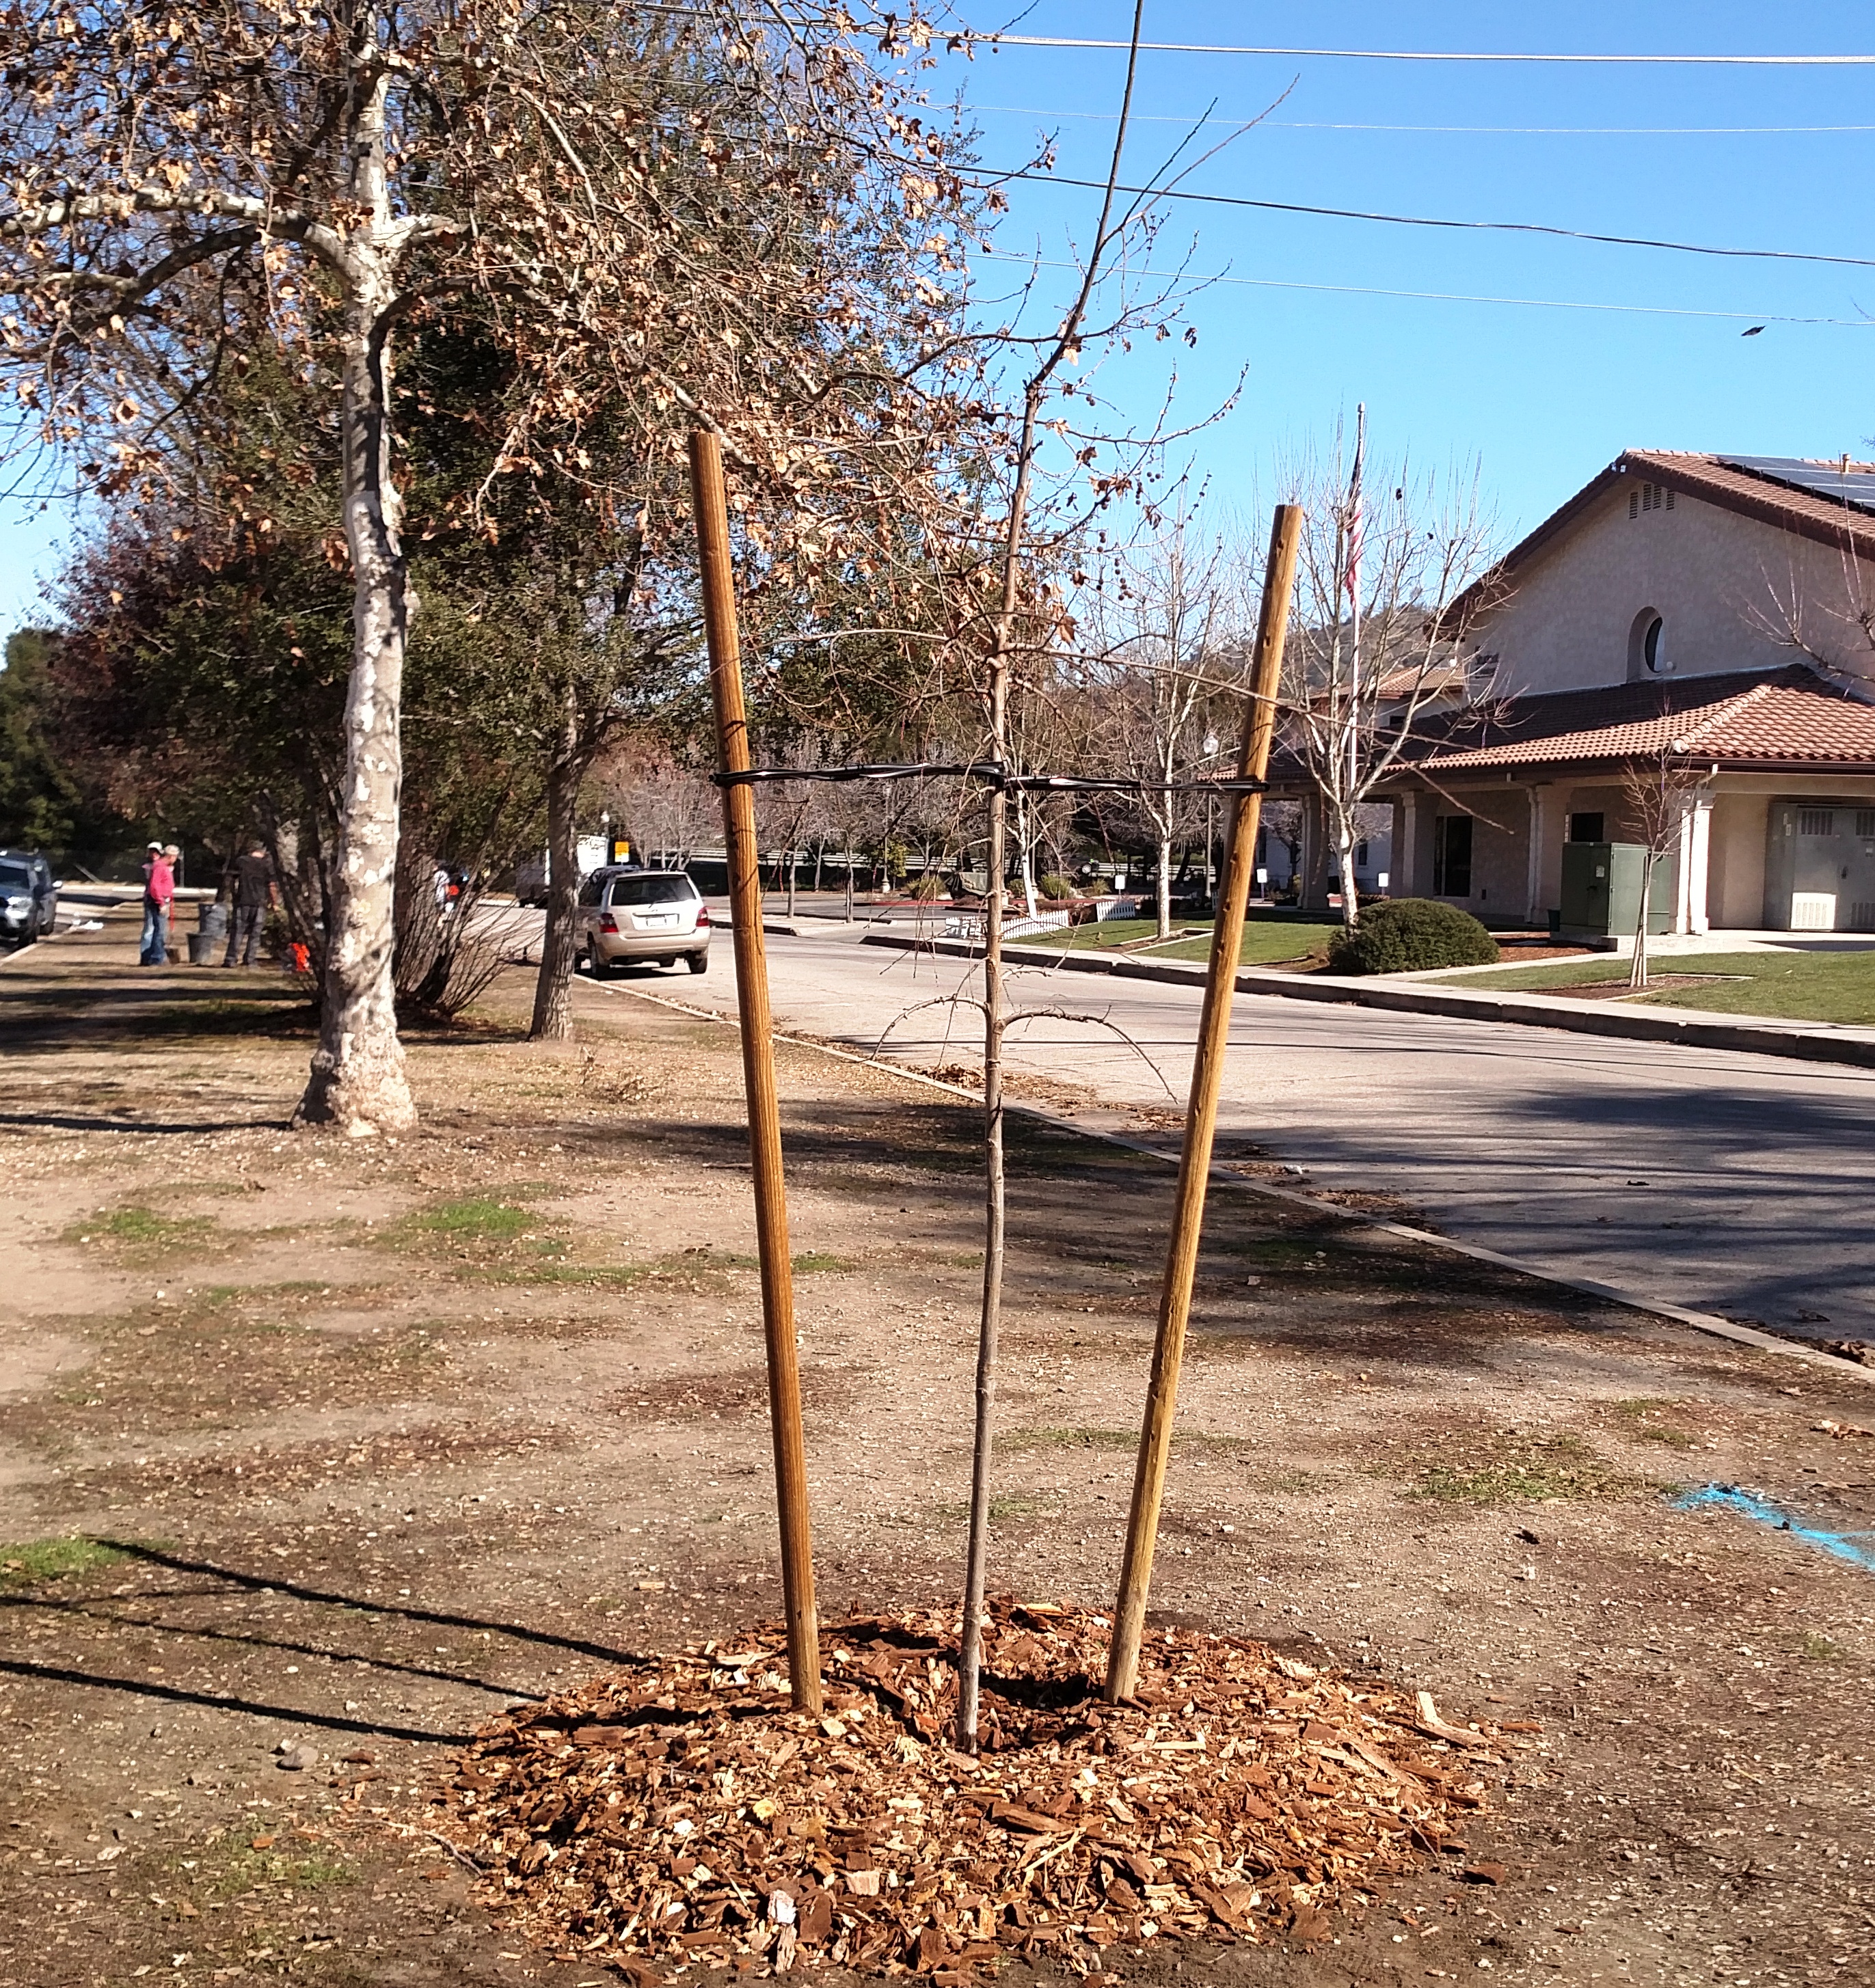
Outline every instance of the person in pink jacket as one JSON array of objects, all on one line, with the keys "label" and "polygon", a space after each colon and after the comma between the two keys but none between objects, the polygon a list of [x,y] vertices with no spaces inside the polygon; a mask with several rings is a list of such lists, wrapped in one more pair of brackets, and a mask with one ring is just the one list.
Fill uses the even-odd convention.
[{"label": "person in pink jacket", "polygon": [[146,965],[167,964],[168,923],[174,891],[173,871],[161,844],[154,841],[147,844],[144,867],[145,891],[143,901],[144,918],[140,964]]}]

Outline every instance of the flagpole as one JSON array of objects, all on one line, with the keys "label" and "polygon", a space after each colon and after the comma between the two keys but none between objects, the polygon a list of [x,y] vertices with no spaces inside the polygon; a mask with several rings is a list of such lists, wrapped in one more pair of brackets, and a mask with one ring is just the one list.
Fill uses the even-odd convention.
[{"label": "flagpole", "polygon": [[[1350,822],[1359,779],[1361,644],[1361,563],[1363,533],[1362,480],[1364,462],[1366,425],[1365,403],[1357,404],[1357,425],[1351,488],[1348,580],[1351,604],[1351,654],[1346,746],[1346,792]],[[1345,874],[1342,881],[1345,904],[1352,879]],[[1352,840],[1344,854],[1349,867],[1352,867]]]}]

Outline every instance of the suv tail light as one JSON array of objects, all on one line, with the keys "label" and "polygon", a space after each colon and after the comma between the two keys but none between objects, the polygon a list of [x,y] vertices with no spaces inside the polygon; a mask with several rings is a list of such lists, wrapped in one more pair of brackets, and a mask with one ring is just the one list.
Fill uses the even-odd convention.
[{"label": "suv tail light", "polygon": [[696,928],[699,930],[708,929],[711,927],[712,921],[706,905],[699,904],[696,920]]},{"label": "suv tail light", "polygon": [[602,934],[617,935],[619,929],[616,918],[611,911],[608,911],[602,916],[599,922],[599,929]]}]

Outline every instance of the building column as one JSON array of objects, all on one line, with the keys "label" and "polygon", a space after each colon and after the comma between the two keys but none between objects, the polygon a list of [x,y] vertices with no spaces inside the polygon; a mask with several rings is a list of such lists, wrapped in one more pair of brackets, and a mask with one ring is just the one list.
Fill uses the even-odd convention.
[{"label": "building column", "polygon": [[1528,877],[1528,919],[1534,927],[1546,924],[1548,911],[1560,907],[1562,851],[1567,835],[1569,803],[1573,791],[1569,786],[1552,782],[1535,783],[1528,789],[1531,814]]},{"label": "building column", "polygon": [[1423,847],[1427,832],[1428,794],[1410,788],[1401,795],[1396,805],[1391,894],[1396,897],[1423,897],[1428,894],[1429,880]]},{"label": "building column", "polygon": [[1302,872],[1296,881],[1296,911],[1325,911],[1328,907],[1328,810],[1323,806],[1320,788],[1311,785],[1302,796]]},{"label": "building column", "polygon": [[1298,908],[1320,911],[1328,909],[1328,838],[1325,810],[1319,789],[1311,783],[1303,794],[1301,815],[1301,866],[1298,882]]},{"label": "building column", "polygon": [[1691,799],[1680,817],[1677,893],[1674,930],[1680,934],[1704,935],[1710,930],[1708,901],[1712,798],[1709,791],[1703,791]]},{"label": "building column", "polygon": [[1389,800],[1390,817],[1388,841],[1389,852],[1386,892],[1393,898],[1409,895],[1402,869],[1409,844],[1410,831],[1406,799],[1396,795]]},{"label": "building column", "polygon": [[1526,922],[1534,928],[1544,921],[1546,908],[1543,889],[1545,847],[1549,820],[1554,812],[1554,788],[1550,783],[1532,783],[1525,789],[1528,807],[1526,875]]}]

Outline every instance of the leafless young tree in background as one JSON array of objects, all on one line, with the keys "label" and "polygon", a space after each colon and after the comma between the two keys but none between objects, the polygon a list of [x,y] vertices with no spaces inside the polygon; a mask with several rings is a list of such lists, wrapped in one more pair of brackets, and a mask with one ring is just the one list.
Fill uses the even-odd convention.
[{"label": "leafless young tree in background", "polygon": [[1181,507],[1139,545],[1117,559],[1081,632],[1085,685],[1103,703],[1109,760],[1143,783],[1137,806],[1155,844],[1156,936],[1170,936],[1173,844],[1176,837],[1197,824],[1205,803],[1187,795],[1162,790],[1217,770],[1213,702],[1236,672],[1240,643],[1241,560],[1230,538],[1203,534],[1190,512]]},{"label": "leafless young tree in background", "polygon": [[626,736],[611,748],[596,767],[594,782],[615,830],[628,834],[636,851],[682,868],[699,847],[720,839],[721,803],[708,777],[678,762],[665,740],[654,734]]},{"label": "leafless young tree in background", "polygon": [[1350,463],[1344,464],[1340,437],[1327,461],[1305,463],[1293,480],[1306,515],[1298,578],[1300,596],[1284,664],[1283,736],[1302,761],[1322,801],[1328,841],[1339,856],[1344,923],[1359,922],[1354,852],[1362,838],[1361,811],[1435,708],[1474,701],[1488,686],[1467,642],[1476,595],[1467,593],[1491,563],[1492,526],[1481,511],[1476,471],[1443,477],[1366,463],[1363,421]]},{"label": "leafless young tree in background", "polygon": [[1303,849],[1302,804],[1295,800],[1265,799],[1262,811],[1262,823],[1269,844],[1280,845],[1287,856],[1291,878],[1300,881]]},{"label": "leafless young tree in background", "polygon": [[[1846,482],[1839,492],[1844,511],[1834,553],[1838,586],[1806,584],[1804,567],[1814,570],[1815,547],[1803,546],[1809,557],[1799,560],[1798,541],[1794,543],[1782,579],[1765,575],[1765,597],[1748,600],[1742,617],[1753,631],[1801,656],[1827,676],[1853,682],[1866,691],[1875,681],[1875,539],[1867,512],[1853,508],[1853,489]],[[1840,465],[1844,475],[1867,475],[1867,465],[1852,463],[1846,456]]]},{"label": "leafless young tree in background", "polygon": [[1643,989],[1650,984],[1649,920],[1653,882],[1660,861],[1678,846],[1687,811],[1704,786],[1707,777],[1665,746],[1651,756],[1629,763],[1623,776],[1623,828],[1643,849],[1641,885],[1629,982],[1630,989]]}]

